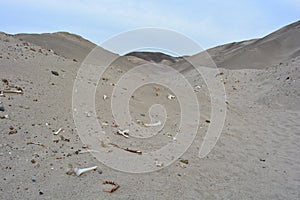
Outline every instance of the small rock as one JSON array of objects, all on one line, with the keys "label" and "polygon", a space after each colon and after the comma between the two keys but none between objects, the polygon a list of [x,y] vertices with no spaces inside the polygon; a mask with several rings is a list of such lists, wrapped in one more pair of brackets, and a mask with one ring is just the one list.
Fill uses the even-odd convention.
[{"label": "small rock", "polygon": [[56,71],[51,71],[52,74],[56,76],[59,76],[59,73]]},{"label": "small rock", "polygon": [[189,161],[187,159],[183,159],[179,161],[183,163],[185,164],[189,164]]},{"label": "small rock", "polygon": [[4,112],[5,110],[4,106],[0,106],[0,111]]}]

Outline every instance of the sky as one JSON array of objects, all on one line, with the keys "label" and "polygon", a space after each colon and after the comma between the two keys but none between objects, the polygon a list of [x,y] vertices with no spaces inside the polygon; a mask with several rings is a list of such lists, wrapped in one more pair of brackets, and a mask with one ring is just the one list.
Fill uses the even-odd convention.
[{"label": "sky", "polygon": [[47,1],[33,0],[0,0],[1,6],[0,19],[0,31],[12,34],[19,33],[45,33],[61,31],[65,31],[77,34],[99,45],[110,38],[124,32],[136,29],[149,27],[165,29],[175,31],[190,38],[205,49],[227,43],[262,37],[284,26],[296,21],[300,20],[300,0],[229,0],[225,1],[215,0],[209,0],[205,1],[197,0],[188,0],[184,1],[176,0],[106,0],[51,0]]}]

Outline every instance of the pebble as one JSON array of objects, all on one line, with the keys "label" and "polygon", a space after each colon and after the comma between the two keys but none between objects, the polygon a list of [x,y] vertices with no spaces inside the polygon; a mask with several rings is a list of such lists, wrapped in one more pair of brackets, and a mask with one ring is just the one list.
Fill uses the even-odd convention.
[{"label": "pebble", "polygon": [[2,106],[0,106],[0,111],[4,112],[5,110],[6,109]]},{"label": "pebble", "polygon": [[59,73],[56,71],[51,71],[52,74],[56,76],[59,76]]}]

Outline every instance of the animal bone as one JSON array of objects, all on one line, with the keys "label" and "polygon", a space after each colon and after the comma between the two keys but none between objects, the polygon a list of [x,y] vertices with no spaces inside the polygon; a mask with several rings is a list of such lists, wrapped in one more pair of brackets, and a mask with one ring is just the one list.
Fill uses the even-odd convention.
[{"label": "animal bone", "polygon": [[98,167],[96,166],[92,166],[94,167],[84,168],[79,169],[81,168],[73,168],[73,172],[78,176],[79,176],[84,173],[90,171],[94,170]]},{"label": "animal bone", "polygon": [[170,94],[169,94],[167,98],[170,100],[171,100],[175,99],[175,96]]},{"label": "animal bone", "polygon": [[79,154],[89,153],[94,152],[96,153],[99,152],[99,151],[91,149],[86,149],[88,150],[83,151],[85,150],[79,152]]},{"label": "animal bone", "polygon": [[159,126],[161,125],[161,121],[159,121],[155,123],[150,124],[152,123],[148,124],[146,123],[142,124],[146,127],[150,127]]},{"label": "animal bone", "polygon": [[59,130],[54,133],[54,135],[58,135],[62,130],[62,128],[59,129]]},{"label": "animal bone", "polygon": [[129,130],[128,129],[126,130],[119,130],[116,132],[120,135],[124,136],[126,138],[130,137],[129,136]]},{"label": "animal bone", "polygon": [[23,94],[23,91],[21,90],[17,90],[13,89],[15,90],[4,90],[0,91],[0,92],[4,94],[5,93],[12,93],[19,94]]},{"label": "animal bone", "polygon": [[155,165],[158,167],[162,167],[163,165],[163,163],[156,161],[155,160]]},{"label": "animal bone", "polygon": [[5,116],[0,116],[0,119],[8,119],[10,117],[7,115],[3,115]]}]

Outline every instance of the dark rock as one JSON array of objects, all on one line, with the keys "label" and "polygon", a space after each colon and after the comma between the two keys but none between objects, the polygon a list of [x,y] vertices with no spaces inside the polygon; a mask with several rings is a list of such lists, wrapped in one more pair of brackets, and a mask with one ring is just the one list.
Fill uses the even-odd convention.
[{"label": "dark rock", "polygon": [[6,109],[2,106],[0,106],[0,111],[4,112],[5,110]]},{"label": "dark rock", "polygon": [[51,71],[52,74],[56,76],[59,76],[59,73],[56,71]]}]

